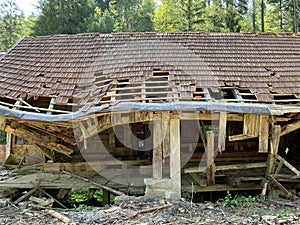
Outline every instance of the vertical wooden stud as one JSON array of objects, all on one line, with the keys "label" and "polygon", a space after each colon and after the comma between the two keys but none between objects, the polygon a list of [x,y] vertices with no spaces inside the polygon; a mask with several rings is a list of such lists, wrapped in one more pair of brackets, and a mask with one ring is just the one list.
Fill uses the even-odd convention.
[{"label": "vertical wooden stud", "polygon": [[207,162],[207,181],[208,185],[215,184],[215,170],[214,159],[215,155],[214,150],[214,135],[213,131],[208,131],[207,134],[207,144],[206,148]]},{"label": "vertical wooden stud", "polygon": [[170,155],[170,113],[168,112],[162,112],[162,131],[164,136],[162,145],[163,149],[163,159],[165,159],[169,157]]},{"label": "vertical wooden stud", "polygon": [[259,152],[262,153],[267,153],[268,151],[268,147],[269,129],[269,115],[260,115],[260,124],[258,130],[259,128]]},{"label": "vertical wooden stud", "polygon": [[218,144],[218,149],[220,152],[225,150],[226,137],[226,133],[227,117],[227,113],[223,111],[222,110],[219,114],[219,127]]},{"label": "vertical wooden stud", "polygon": [[103,202],[102,201],[103,206],[111,204],[110,203],[110,192],[108,190],[104,189],[103,190],[103,194],[102,198]]},{"label": "vertical wooden stud", "polygon": [[173,191],[174,189],[177,193],[179,198],[180,198],[181,192],[181,170],[180,149],[180,120],[179,116],[172,116],[170,120],[170,177],[172,181],[173,187]]},{"label": "vertical wooden stud", "polygon": [[15,135],[11,134],[12,133],[7,133],[6,136],[6,153],[5,160],[12,154],[13,146],[15,138]]},{"label": "vertical wooden stud", "polygon": [[280,142],[281,126],[279,125],[275,125],[272,130],[272,136],[270,142],[270,148],[268,158],[268,160],[267,175],[272,174],[274,173],[275,169],[275,162],[278,151],[279,143]]},{"label": "vertical wooden stud", "polygon": [[163,158],[162,147],[161,134],[162,120],[161,115],[160,113],[156,113],[154,116],[153,127],[153,179],[159,180],[162,179],[162,156]]}]

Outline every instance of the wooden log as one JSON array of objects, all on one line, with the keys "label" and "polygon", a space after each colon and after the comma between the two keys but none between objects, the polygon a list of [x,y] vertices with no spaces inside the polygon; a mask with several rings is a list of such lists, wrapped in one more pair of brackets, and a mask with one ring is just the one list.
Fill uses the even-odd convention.
[{"label": "wooden log", "polygon": [[73,220],[68,217],[62,214],[51,209],[45,209],[44,212],[51,216],[56,218],[63,222],[65,224],[70,225],[74,225],[76,224],[71,221]]},{"label": "wooden log", "polygon": [[223,111],[222,110],[219,114],[219,127],[218,144],[218,150],[221,152],[225,150],[226,137],[226,133],[227,117],[227,113]]},{"label": "wooden log", "polygon": [[266,153],[268,152],[269,132],[269,115],[260,115],[259,133],[259,148],[258,152],[261,153]]},{"label": "wooden log", "polygon": [[267,175],[272,174],[274,173],[275,167],[276,156],[277,156],[279,144],[280,139],[281,127],[280,125],[274,125],[272,131],[272,136],[270,142],[270,149],[268,157],[268,164],[267,171]]},{"label": "wooden log", "polygon": [[208,185],[216,184],[215,183],[215,167],[214,160],[215,156],[214,147],[214,135],[213,131],[208,131],[207,134],[207,144],[206,148],[207,160],[207,181]]},{"label": "wooden log", "polygon": [[40,206],[45,207],[52,207],[54,200],[51,198],[46,200],[32,196],[28,199],[31,201],[36,203]]},{"label": "wooden log", "polygon": [[162,132],[161,134],[162,128],[162,121],[161,114],[157,114],[157,112],[154,116],[153,131],[153,164],[152,162],[153,168],[153,179],[160,180],[162,179],[163,175],[163,170],[162,161],[163,157],[162,146]]},{"label": "wooden log", "polygon": [[300,120],[299,120],[297,121],[296,121],[292,123],[286,125],[282,127],[281,134],[281,136],[285,135],[296,130],[300,128]]}]

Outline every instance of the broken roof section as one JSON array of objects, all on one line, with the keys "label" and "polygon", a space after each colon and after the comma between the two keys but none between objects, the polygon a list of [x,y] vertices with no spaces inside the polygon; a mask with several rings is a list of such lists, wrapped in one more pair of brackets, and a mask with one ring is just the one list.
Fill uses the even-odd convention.
[{"label": "broken roof section", "polygon": [[90,112],[92,106],[101,111],[121,102],[143,103],[142,109],[146,103],[151,104],[182,101],[207,102],[222,103],[227,102],[276,104],[284,104],[298,108],[300,93],[300,36],[295,35],[223,33],[142,33],[95,34],[58,35],[39,37],[28,37],[23,39],[4,56],[0,58],[0,105],[15,110],[21,110],[23,116],[25,112],[33,112],[50,116],[54,114],[66,114],[79,111]]}]

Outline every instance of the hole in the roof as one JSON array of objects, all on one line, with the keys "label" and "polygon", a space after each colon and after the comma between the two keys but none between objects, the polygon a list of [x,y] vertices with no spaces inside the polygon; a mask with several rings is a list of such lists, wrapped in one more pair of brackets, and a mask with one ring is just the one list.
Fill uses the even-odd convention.
[{"label": "hole in the roof", "polygon": [[41,73],[37,76],[40,77],[44,77],[46,75],[42,73]]},{"label": "hole in the roof", "polygon": [[47,85],[45,84],[41,86],[44,88],[51,88]]}]

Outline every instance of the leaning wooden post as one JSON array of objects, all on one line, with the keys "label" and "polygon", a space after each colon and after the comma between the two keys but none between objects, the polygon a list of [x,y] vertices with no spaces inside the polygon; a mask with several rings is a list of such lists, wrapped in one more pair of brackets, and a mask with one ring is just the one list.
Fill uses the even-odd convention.
[{"label": "leaning wooden post", "polygon": [[206,155],[207,161],[207,181],[208,185],[215,184],[215,168],[214,159],[215,155],[214,150],[214,135],[213,131],[208,131],[206,135],[207,137]]},{"label": "leaning wooden post", "polygon": [[7,132],[6,137],[6,153],[5,160],[8,159],[8,158],[12,153],[14,143],[15,139],[15,135],[11,134],[12,133]]},{"label": "leaning wooden post", "polygon": [[272,134],[270,142],[270,148],[268,158],[267,176],[271,174],[274,174],[275,168],[275,164],[276,158],[278,151],[280,139],[281,133],[281,126],[279,125],[275,125],[272,130]]},{"label": "leaning wooden post", "polygon": [[180,120],[179,116],[172,116],[170,120],[170,176],[172,183],[173,187],[173,191],[176,196],[175,198],[180,200],[181,194],[181,170],[180,149]]},{"label": "leaning wooden post", "polygon": [[153,179],[156,180],[161,180],[163,176],[162,157],[163,159],[162,144],[161,134],[162,132],[162,123],[161,114],[154,114],[153,133],[153,144],[154,148],[153,149]]}]

